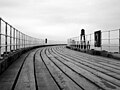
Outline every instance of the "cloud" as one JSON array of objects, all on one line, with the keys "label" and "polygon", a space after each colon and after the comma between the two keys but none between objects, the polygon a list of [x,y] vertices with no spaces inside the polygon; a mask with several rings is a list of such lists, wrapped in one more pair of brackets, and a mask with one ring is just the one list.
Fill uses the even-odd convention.
[{"label": "cloud", "polygon": [[3,8],[14,8],[19,7],[27,4],[26,3],[28,4],[31,0],[0,0],[0,7]]}]

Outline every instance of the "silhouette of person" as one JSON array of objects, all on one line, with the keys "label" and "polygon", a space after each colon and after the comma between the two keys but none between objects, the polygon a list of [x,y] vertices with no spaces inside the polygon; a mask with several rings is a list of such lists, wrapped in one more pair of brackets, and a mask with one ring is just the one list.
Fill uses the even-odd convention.
[{"label": "silhouette of person", "polygon": [[90,49],[90,45],[88,40],[87,45],[87,49]]}]

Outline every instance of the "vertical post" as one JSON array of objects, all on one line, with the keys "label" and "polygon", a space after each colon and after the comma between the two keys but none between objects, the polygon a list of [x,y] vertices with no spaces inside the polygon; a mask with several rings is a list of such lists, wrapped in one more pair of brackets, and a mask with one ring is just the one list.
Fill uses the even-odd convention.
[{"label": "vertical post", "polygon": [[5,22],[5,52],[7,55],[7,22]]},{"label": "vertical post", "polygon": [[27,35],[25,35],[25,49],[27,46]]},{"label": "vertical post", "polygon": [[24,42],[25,40],[24,47],[25,49],[26,47],[26,35],[24,33],[25,37],[24,40],[25,38]]},{"label": "vertical post", "polygon": [[1,57],[1,17],[0,19],[0,59]]},{"label": "vertical post", "polygon": [[28,41],[29,47],[31,47],[32,40],[30,43],[31,38],[30,35]]},{"label": "vertical post", "polygon": [[[32,38],[32,45],[33,47],[36,43],[34,38]],[[30,38],[30,40],[31,40],[31,39]]]},{"label": "vertical post", "polygon": [[27,36],[28,44],[27,42],[28,48],[30,46],[29,42],[29,38],[31,37]]},{"label": "vertical post", "polygon": [[21,48],[23,48],[23,35],[21,31]]},{"label": "vertical post", "polygon": [[18,35],[18,42],[17,40],[18,44],[18,49],[19,49],[19,30],[17,34],[18,34],[17,37]]},{"label": "vertical post", "polygon": [[35,41],[34,40],[36,39],[32,38],[29,40],[33,40],[32,41],[31,45],[32,44],[31,46],[33,46],[33,43],[35,46]]},{"label": "vertical post", "polygon": [[108,39],[109,49],[109,53],[110,51],[110,31],[108,31]]},{"label": "vertical post", "polygon": [[79,36],[77,39],[77,50],[79,47]]},{"label": "vertical post", "polygon": [[10,50],[11,52],[12,43],[11,38],[12,40],[12,32],[11,34],[12,30],[12,26],[10,26]]},{"label": "vertical post", "polygon": [[102,34],[103,32],[101,30],[101,52],[102,50],[102,45],[103,47],[102,43],[103,37],[102,39]]},{"label": "vertical post", "polygon": [[30,47],[30,43],[29,42],[30,38],[29,35],[27,41],[28,39],[28,47]]},{"label": "vertical post", "polygon": [[87,50],[87,47],[88,35],[85,35],[85,39],[84,46],[84,50]]},{"label": "vertical post", "polygon": [[29,47],[33,46],[30,44],[32,44],[32,40],[30,43],[31,37],[29,35]]},{"label": "vertical post", "polygon": [[23,33],[21,33],[22,37],[22,41],[21,39],[22,45],[22,49],[24,46],[24,40],[23,42],[24,37]]},{"label": "vertical post", "polygon": [[28,36],[26,34],[26,43],[25,47],[28,47]]},{"label": "vertical post", "polygon": [[30,37],[28,35],[28,47],[30,47],[30,41],[29,43]]},{"label": "vertical post", "polygon": [[120,28],[119,30],[119,55],[120,53]]},{"label": "vertical post", "polygon": [[22,41],[22,35],[20,31],[20,48],[22,48],[22,44],[21,39]]},{"label": "vertical post", "polygon": [[15,28],[12,30],[14,30],[13,33],[13,50],[15,50]]},{"label": "vertical post", "polygon": [[19,50],[20,48],[20,44],[21,46],[20,39],[20,31],[18,31],[19,33]]},{"label": "vertical post", "polygon": [[19,43],[20,41],[19,45],[20,43],[20,50],[22,47],[22,41],[21,43],[22,38],[21,31],[20,33],[20,38]]},{"label": "vertical post", "polygon": [[19,30],[18,33],[18,50],[20,48],[19,37]]},{"label": "vertical post", "polygon": [[25,49],[27,46],[27,35],[25,35]]},{"label": "vertical post", "polygon": [[23,47],[24,49],[25,39],[25,35],[23,33]]},{"label": "vertical post", "polygon": [[16,32],[16,51],[18,47],[17,46],[18,42],[17,44],[17,38],[18,40],[17,35],[17,29]]},{"label": "vertical post", "polygon": [[[79,49],[81,49],[81,39],[79,35]],[[71,38],[70,41],[71,43]]]},{"label": "vertical post", "polygon": [[[90,47],[92,46],[91,43],[92,42],[91,37],[91,33],[90,36]],[[88,48],[90,49],[92,48]]]},{"label": "vertical post", "polygon": [[34,38],[35,42],[34,40],[35,44],[36,47],[37,45],[37,40],[38,39]]},{"label": "vertical post", "polygon": [[25,37],[25,33],[24,36],[24,49],[25,47],[25,39],[26,41]]}]

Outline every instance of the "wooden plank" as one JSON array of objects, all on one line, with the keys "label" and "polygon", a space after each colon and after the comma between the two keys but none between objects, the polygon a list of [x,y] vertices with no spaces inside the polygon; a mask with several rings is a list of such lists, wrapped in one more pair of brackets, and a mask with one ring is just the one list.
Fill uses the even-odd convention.
[{"label": "wooden plank", "polygon": [[61,50],[63,53],[63,51],[69,53],[73,54],[73,55],[81,57],[92,60],[97,62],[101,62],[108,63],[108,65],[112,64],[112,65],[120,67],[120,62],[118,60],[110,58],[98,56],[86,54],[86,53],[77,52],[66,48],[63,49],[62,47],[61,49],[58,50]]},{"label": "wooden plank", "polygon": [[37,80],[38,90],[59,90],[59,89],[55,82],[52,78],[46,67],[43,62],[40,56],[40,51],[36,54],[35,59],[36,57],[35,61],[35,65],[36,75]]},{"label": "wooden plank", "polygon": [[[105,66],[97,67],[100,66],[99,64],[96,65],[96,64],[91,64],[91,62],[85,60],[79,60],[79,59],[76,59],[71,57],[71,59],[68,59],[68,58],[61,55],[62,57],[64,57],[66,60],[69,60],[71,62],[75,63],[77,65],[83,66],[84,68],[87,68],[87,69],[90,68],[90,69],[94,69],[90,71],[94,71],[96,73],[98,72],[99,74],[96,75],[99,75],[101,73],[102,75],[101,77],[103,77],[103,75],[105,76],[104,74],[110,75],[112,79],[114,77],[114,78],[120,79],[120,75],[118,74],[119,72],[116,73],[111,71],[111,70],[109,70],[108,69],[106,70],[106,69],[103,69],[103,67],[105,67]],[[58,56],[59,54],[56,53]],[[113,80],[113,81],[116,81],[116,80]],[[96,72],[95,70],[97,70]],[[101,73],[101,72],[103,72]],[[70,56],[69,56],[70,57]],[[99,71],[99,72],[98,72]],[[93,73],[93,72],[92,72]],[[102,73],[103,73],[103,74]],[[109,80],[109,79],[108,80]]]},{"label": "wooden plank", "polygon": [[69,78],[58,68],[53,64],[45,54],[43,51],[42,56],[44,59],[44,60],[48,67],[51,73],[54,77],[58,84],[60,85],[61,89],[62,89],[65,90],[63,89],[68,90],[83,90],[77,85]]},{"label": "wooden plank", "polygon": [[[120,85],[120,81],[112,77],[109,77],[111,76],[104,74],[106,73],[102,73],[97,70],[95,70],[82,64],[74,62],[73,60],[63,57],[72,63],[72,64],[76,64],[75,65],[80,67],[86,70],[87,70],[92,73],[108,81],[117,85],[118,87]],[[119,75],[113,74],[116,75],[116,78],[118,77],[119,79]]]},{"label": "wooden plank", "polygon": [[47,53],[51,59],[58,65],[61,69],[73,79],[77,82],[75,83],[77,83],[81,86],[86,90],[98,90],[99,88],[95,85],[90,82],[86,79],[75,72],[74,71],[63,64],[59,62],[59,61],[54,58],[55,57],[59,58],[60,57],[54,54],[52,54],[54,56],[50,56],[52,55],[50,53],[49,55],[47,51]]},{"label": "wooden plank", "polygon": [[19,59],[12,63],[12,65],[10,65],[8,69],[4,72],[3,71],[2,75],[0,75],[0,90],[11,90],[16,77],[21,65],[23,61],[27,55],[28,53],[24,54],[19,58]]},{"label": "wooden plank", "polygon": [[[56,57],[60,59],[59,60],[65,64],[70,67],[74,70],[87,78],[100,86],[108,90],[112,88],[116,89],[114,90],[119,90],[120,88],[117,86],[113,84],[108,82],[109,81],[105,81],[98,77],[97,77],[93,74],[89,72],[84,69],[77,66],[72,63],[65,60],[59,57]],[[110,87],[111,85],[111,88],[104,84],[103,81],[106,82]],[[66,59],[68,60],[67,57]],[[62,56],[62,55],[61,54],[61,56]]]},{"label": "wooden plank", "polygon": [[[73,53],[73,55],[71,51],[71,54],[69,51],[68,53],[66,52],[67,53],[61,52],[60,53],[67,57],[71,59],[75,60],[79,62],[82,61],[83,63],[85,63],[83,62],[88,63],[94,66],[97,66],[104,69],[111,71],[115,73],[120,74],[120,70],[117,69],[119,68],[108,67],[111,65],[107,64],[106,66],[105,62],[102,66],[101,62],[97,63],[99,62],[95,62],[98,60],[94,61],[92,59],[86,58],[82,57],[84,58],[80,57],[82,56],[78,57]],[[63,53],[64,53],[65,54],[63,54]],[[87,55],[86,56],[87,58]]]},{"label": "wooden plank", "polygon": [[15,87],[15,90],[36,90],[35,84],[34,73],[33,61],[33,57],[36,50],[32,52],[31,52],[27,58],[26,59],[22,69],[19,77]]}]

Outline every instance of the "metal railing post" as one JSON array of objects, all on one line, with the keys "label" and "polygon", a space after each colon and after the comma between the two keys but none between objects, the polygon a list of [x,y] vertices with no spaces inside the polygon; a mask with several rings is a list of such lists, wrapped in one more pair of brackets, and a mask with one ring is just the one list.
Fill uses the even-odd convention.
[{"label": "metal railing post", "polygon": [[21,31],[21,48],[23,48],[23,33]]},{"label": "metal railing post", "polygon": [[29,46],[30,48],[31,46],[31,44],[32,40],[30,43],[31,37],[29,35],[29,42],[28,40]]},{"label": "metal railing post", "polygon": [[15,50],[15,28],[12,30],[14,30],[13,33],[13,50]]},{"label": "metal railing post", "polygon": [[27,36],[27,47],[29,47],[29,36]]},{"label": "metal railing post", "polygon": [[22,48],[24,48],[24,34],[22,32]]},{"label": "metal railing post", "polygon": [[1,57],[1,17],[0,19],[0,59]]},{"label": "metal railing post", "polygon": [[30,47],[29,40],[30,37],[28,35],[28,40],[27,38],[28,42],[28,47]]},{"label": "metal railing post", "polygon": [[109,49],[109,53],[110,51],[110,31],[108,31],[108,37]]},{"label": "metal railing post", "polygon": [[28,36],[26,34],[26,43],[25,47],[28,47]]},{"label": "metal railing post", "polygon": [[25,34],[25,47],[26,49],[27,41],[27,36]]},{"label": "metal railing post", "polygon": [[25,47],[25,33],[24,35],[24,49]]},{"label": "metal railing post", "polygon": [[11,38],[12,40],[12,32],[11,34],[12,30],[12,26],[10,26],[10,50],[11,52],[12,43]]},{"label": "metal railing post", "polygon": [[25,35],[25,49],[27,46],[27,35]]},{"label": "metal railing post", "polygon": [[31,46],[31,42],[33,41],[30,42],[31,37],[29,36],[28,42],[29,46],[30,48]]},{"label": "metal railing post", "polygon": [[81,37],[79,35],[79,49],[81,49]]},{"label": "metal railing post", "polygon": [[17,36],[18,40],[18,42],[17,40],[18,44],[17,47],[18,45],[18,50],[19,48],[19,30],[17,34],[18,38]]},{"label": "metal railing post", "polygon": [[19,36],[20,37],[19,35],[19,30],[18,32],[18,50],[20,47],[19,38],[20,40]]},{"label": "metal railing post", "polygon": [[16,51],[18,47],[17,46],[18,42],[17,44],[17,38],[18,40],[17,36],[17,32],[18,32],[16,29]]},{"label": "metal railing post", "polygon": [[7,55],[7,45],[8,47],[7,42],[7,22],[5,22],[5,52]]},{"label": "metal railing post", "polygon": [[102,34],[103,32],[101,30],[101,52],[102,50],[102,45],[103,47],[102,42],[103,41]]},{"label": "metal railing post", "polygon": [[19,50],[20,48],[20,44],[21,46],[20,39],[20,31],[18,31],[19,35]]},{"label": "metal railing post", "polygon": [[21,43],[22,36],[20,31],[20,42],[19,40],[20,44],[20,50],[22,47],[22,41]]},{"label": "metal railing post", "polygon": [[[90,47],[91,47],[91,41],[92,43],[91,37],[91,33],[90,36]],[[90,49],[92,48],[90,48],[88,48]]]},{"label": "metal railing post", "polygon": [[120,53],[120,28],[119,30],[119,55]]},{"label": "metal railing post", "polygon": [[26,43],[25,47],[28,47],[28,36],[26,34]]}]

